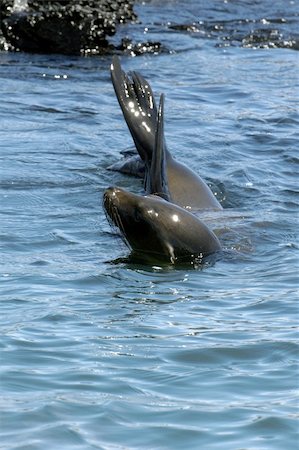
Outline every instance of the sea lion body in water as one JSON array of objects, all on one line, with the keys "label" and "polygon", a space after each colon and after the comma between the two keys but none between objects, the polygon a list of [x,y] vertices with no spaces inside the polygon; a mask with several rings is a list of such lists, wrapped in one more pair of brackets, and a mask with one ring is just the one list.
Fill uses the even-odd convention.
[{"label": "sea lion body in water", "polygon": [[106,212],[110,219],[119,229],[124,240],[135,254],[152,258],[156,260],[169,262],[173,264],[200,260],[221,250],[220,244],[214,233],[201,221],[194,215],[188,211],[155,195],[143,196],[131,193],[119,188],[113,187],[107,189],[104,194],[103,201]]},{"label": "sea lion body in water", "polygon": [[[132,72],[132,82],[124,71],[122,71],[118,57],[114,55],[111,67],[111,75],[113,86],[127,124],[132,136],[138,152],[145,165],[145,187],[147,192],[147,183],[148,173],[151,163],[154,146],[155,136],[155,129],[157,121],[157,109],[152,90],[149,83],[139,73]],[[164,145],[165,160],[169,191],[170,195],[170,201],[184,208],[191,210],[210,209],[221,211],[222,207],[210,189],[201,177],[196,174],[188,167],[174,159],[167,148],[165,142],[164,133],[161,145]],[[129,166],[128,172],[132,173],[135,161],[132,159],[133,164]]]},{"label": "sea lion body in water", "polygon": [[134,194],[116,187],[107,188],[103,197],[103,204],[109,218],[119,229],[124,240],[135,254],[141,255],[173,263],[188,262],[194,262],[202,259],[221,250],[220,244],[215,234],[200,220],[193,214],[185,209],[171,202],[171,195],[168,184],[165,148],[163,144],[164,138],[163,122],[164,110],[164,98],[162,94],[157,115],[157,119],[152,156],[148,169],[147,178],[147,189],[150,195],[145,196]]}]

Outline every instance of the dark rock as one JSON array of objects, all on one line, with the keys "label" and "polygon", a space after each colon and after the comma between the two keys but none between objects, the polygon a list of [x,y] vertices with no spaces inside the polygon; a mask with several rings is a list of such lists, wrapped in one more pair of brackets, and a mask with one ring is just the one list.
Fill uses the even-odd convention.
[{"label": "dark rock", "polygon": [[[236,19],[221,21],[208,20],[184,24],[169,24],[168,29],[175,32],[181,32],[188,33],[195,38],[210,39],[214,39],[218,40],[216,47],[239,46],[253,48],[288,48],[298,50],[299,46],[299,40],[298,33],[290,32],[289,27],[290,23],[284,18],[277,17],[273,19],[258,19],[252,18],[240,19]],[[262,23],[266,28],[259,28]]]},{"label": "dark rock", "polygon": [[152,53],[156,54],[161,52],[163,50],[162,46],[160,42],[145,42],[133,43],[132,39],[127,38],[123,38],[121,42],[121,44],[117,49],[132,56],[137,56],[141,55],[145,53]]},{"label": "dark rock", "polygon": [[133,0],[77,0],[76,2],[67,0],[54,1],[42,0],[28,0],[26,9],[14,9],[12,0],[1,0],[0,8],[1,30],[6,41],[6,48],[10,50],[44,53],[83,54],[103,54],[111,48],[106,37],[115,35],[117,24],[135,20],[136,16],[133,10]]}]

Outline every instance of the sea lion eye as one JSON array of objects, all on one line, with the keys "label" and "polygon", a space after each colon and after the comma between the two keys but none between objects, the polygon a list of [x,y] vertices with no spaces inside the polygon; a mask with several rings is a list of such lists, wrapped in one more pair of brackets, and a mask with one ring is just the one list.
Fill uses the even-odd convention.
[{"label": "sea lion eye", "polygon": [[139,208],[135,207],[134,212],[134,217],[135,221],[139,222],[140,220],[140,212]]}]

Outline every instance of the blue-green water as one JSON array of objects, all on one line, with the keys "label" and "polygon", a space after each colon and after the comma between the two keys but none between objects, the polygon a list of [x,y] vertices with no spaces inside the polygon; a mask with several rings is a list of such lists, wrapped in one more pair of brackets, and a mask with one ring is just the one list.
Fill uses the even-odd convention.
[{"label": "blue-green water", "polygon": [[[166,93],[166,137],[171,152],[209,181],[222,200],[225,208],[223,214],[208,218],[218,233],[227,252],[223,259],[202,270],[176,269],[115,264],[111,261],[127,255],[127,250],[106,221],[101,202],[103,190],[114,183],[137,193],[143,189],[139,180],[105,170],[108,166],[119,159],[119,152],[132,144],[110,82],[109,72],[110,58],[84,58],[0,53],[1,261],[1,404],[0,449],[6,449],[222,449],[297,449],[298,411],[298,293],[298,198],[295,193],[298,186],[298,52],[287,48],[260,49],[216,46],[213,39],[160,30],[156,37],[181,51],[136,57],[122,57],[125,70],[140,70],[151,82],[155,92]],[[146,5],[145,14],[164,14],[156,1]],[[167,2],[167,15],[176,14],[174,2]]]}]

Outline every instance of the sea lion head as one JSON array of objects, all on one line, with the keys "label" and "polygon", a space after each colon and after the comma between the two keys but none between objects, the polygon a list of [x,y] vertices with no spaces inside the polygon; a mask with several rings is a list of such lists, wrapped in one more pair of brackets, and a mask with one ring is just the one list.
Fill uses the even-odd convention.
[{"label": "sea lion head", "polygon": [[104,208],[108,217],[113,224],[118,227],[125,242],[135,253],[142,254],[174,263],[180,260],[185,260],[206,256],[220,250],[219,241],[212,231],[201,221],[193,215],[182,208],[167,201],[156,195],[143,196],[129,192],[117,187],[110,187],[105,191],[103,199]]}]

